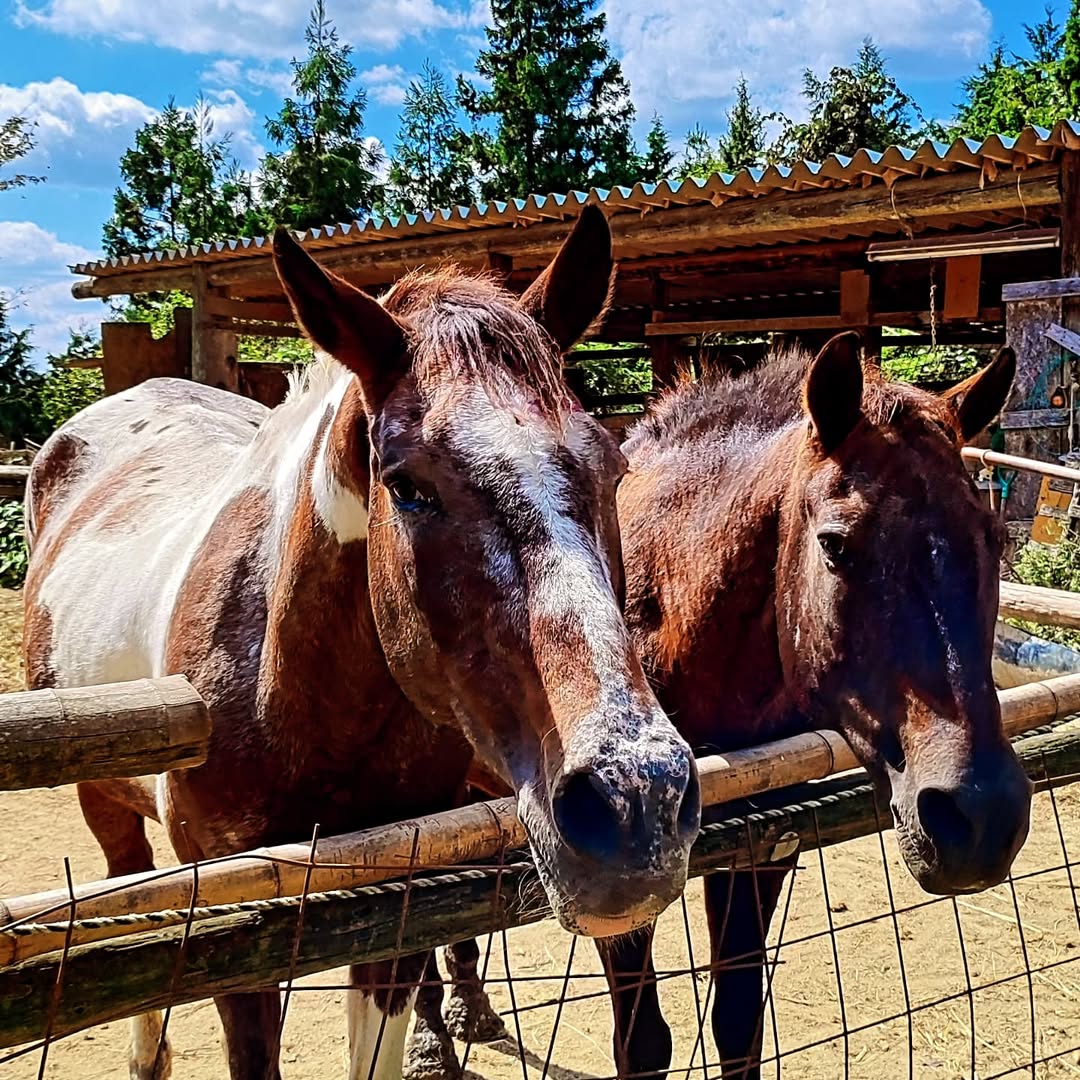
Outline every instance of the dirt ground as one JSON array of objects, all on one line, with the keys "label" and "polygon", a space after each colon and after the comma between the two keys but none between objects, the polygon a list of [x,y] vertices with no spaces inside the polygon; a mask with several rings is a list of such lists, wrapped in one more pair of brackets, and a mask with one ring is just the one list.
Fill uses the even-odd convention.
[{"label": "dirt ground", "polygon": [[[796,880],[772,986],[775,1022],[766,1027],[766,1052],[782,1051],[785,1080],[846,1076],[882,1080],[911,1075],[932,1078],[1017,1076],[1072,1077],[1080,1075],[1080,919],[1065,862],[1080,857],[1080,793],[1079,787],[1056,792],[1057,816],[1048,795],[1037,798],[1032,834],[1015,868],[1015,883],[969,899],[930,902],[905,875],[891,836],[866,838],[823,853],[807,852]],[[541,1075],[549,1049],[553,1079],[610,1077],[610,1015],[594,951],[587,941],[575,944],[570,994],[551,1040],[572,940],[550,922],[506,934],[505,953],[515,982],[510,1000],[502,938],[491,941],[490,993],[512,1032],[519,1030],[523,1055],[515,1042],[472,1048],[466,1065],[470,1076],[504,1080]],[[63,856],[70,857],[76,881],[102,877],[104,863],[81,819],[73,789],[0,794],[0,896],[61,885]],[[345,1031],[340,970],[304,980],[292,1000],[284,1033],[283,1074],[288,1080],[318,1080],[344,1074]],[[85,1080],[126,1075],[127,1022],[111,1024],[58,1042],[48,1053],[46,1077]],[[711,1035],[706,1037],[707,1070],[696,1038],[708,980],[684,975],[662,983],[662,1001],[676,1038],[673,1076],[718,1076]],[[175,1080],[208,1080],[226,1075],[215,1007],[207,1002],[177,1008],[171,1020]],[[22,688],[18,657],[21,622],[18,593],[0,591],[0,691]],[[690,967],[683,909],[677,905],[661,920],[657,967],[664,972]],[[698,883],[687,890],[686,904],[694,958],[700,965],[708,955]],[[38,1076],[40,1052],[0,1063],[0,1077],[22,1080]],[[890,917],[889,882],[897,909],[920,904],[920,909]],[[913,1012],[910,1027],[905,1016],[905,976]],[[165,844],[159,833],[154,843],[164,862]],[[970,1003],[965,991],[968,977],[976,990]]]}]

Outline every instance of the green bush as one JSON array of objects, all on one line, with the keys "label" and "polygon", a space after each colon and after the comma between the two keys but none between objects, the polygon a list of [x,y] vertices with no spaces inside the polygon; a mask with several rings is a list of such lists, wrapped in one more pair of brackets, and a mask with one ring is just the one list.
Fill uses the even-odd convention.
[{"label": "green bush", "polygon": [[[1021,551],[1013,567],[1017,579],[1024,584],[1080,593],[1080,542],[1074,537],[1068,537],[1055,547],[1049,547],[1030,542]],[[1007,620],[1013,625],[1029,633],[1080,651],[1080,631],[1066,628],[1044,626],[1021,620]]]},{"label": "green bush", "polygon": [[28,555],[25,543],[23,511],[22,502],[11,500],[2,500],[0,504],[0,588],[18,588],[22,586],[27,569]]}]

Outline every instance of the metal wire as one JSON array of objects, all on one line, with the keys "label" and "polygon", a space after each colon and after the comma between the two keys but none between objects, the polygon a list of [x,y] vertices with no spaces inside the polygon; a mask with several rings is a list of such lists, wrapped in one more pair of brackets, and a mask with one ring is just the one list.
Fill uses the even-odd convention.
[{"label": "metal wire", "polygon": [[[1080,996],[1080,861],[1071,848],[1080,836],[1077,794],[1060,790],[1080,779],[1075,773],[1056,774],[1043,754],[1038,808],[1031,831],[1044,858],[1027,862],[987,900],[911,896],[907,883],[893,877],[896,849],[886,844],[887,815],[877,816],[877,838],[854,850],[847,844],[830,848],[818,814],[828,808],[869,795],[869,785],[856,782],[775,808],[761,808],[703,827],[705,839],[742,834],[754,857],[755,891],[768,874],[789,875],[764,953],[728,941],[720,971],[717,949],[709,947],[694,890],[659,926],[653,952],[661,1005],[676,1034],[670,1075],[690,1077],[737,1075],[745,1062],[720,1061],[708,1022],[716,975],[749,968],[761,971],[760,1066],[778,1077],[797,1064],[800,1074],[866,1077],[921,1076],[922,1056],[931,1033],[956,1074],[981,1077],[1074,1075],[1080,1010],[1071,1003]],[[247,912],[276,917],[293,910],[296,923],[277,1036],[304,1021],[288,1004],[299,995],[353,990],[355,983],[330,975],[293,982],[319,909],[330,903],[396,896],[401,904],[396,946],[387,981],[364,986],[368,993],[444,983],[424,974],[404,984],[395,962],[405,954],[416,898],[470,882],[491,882],[495,892],[480,977],[514,1035],[502,1050],[512,1053],[521,1075],[565,1080],[571,1074],[615,1080],[606,1034],[610,1015],[609,992],[599,958],[583,962],[576,942],[553,926],[529,932],[551,952],[550,963],[523,970],[522,931],[505,929],[504,883],[531,873],[527,859],[507,860],[505,851],[496,865],[437,873],[418,866],[406,880],[326,893],[200,908],[194,887],[175,955],[174,991],[185,968],[187,946],[203,920]],[[803,838],[818,853],[804,869],[770,863],[755,845],[795,814],[809,814],[811,832]],[[63,1038],[53,1037],[53,1019],[60,1016],[69,961],[63,950],[43,1040],[0,1055],[0,1066],[37,1053],[39,1074],[62,1067]],[[461,1057],[474,1074],[507,1078],[506,1061],[466,1042]],[[108,924],[106,919],[23,924],[8,932],[26,935]],[[1011,935],[971,935],[964,919],[992,917],[1009,925]],[[878,958],[895,956],[896,974],[865,969],[858,957],[871,939]],[[1012,1007],[1008,1039],[1000,1032],[1002,994],[1025,994],[1027,1015]],[[890,1030],[904,1026],[906,1049],[893,1049],[885,1067],[869,1047],[894,1040]],[[837,887],[837,860],[859,854],[858,891],[850,875]],[[910,931],[934,927],[931,953],[904,945]],[[648,971],[624,984],[628,999],[641,997]],[[1028,907],[1031,896],[1056,899],[1034,919]],[[830,960],[827,975],[808,963],[821,948]],[[730,933],[729,910],[716,913],[718,937]],[[959,1010],[964,1020],[943,1026],[935,1019]],[[841,900],[858,895],[860,908],[848,912]],[[116,1070],[122,1071],[124,1049],[117,1045]],[[650,1023],[644,1004],[636,1023]],[[598,1045],[608,1063],[595,1066]],[[989,1021],[980,1003],[995,1005]],[[160,1036],[159,1053],[164,1053],[166,1022]],[[1053,1008],[1058,1029],[1044,1018]],[[710,978],[708,987],[698,987],[698,975]],[[822,907],[808,898],[820,891]]]}]

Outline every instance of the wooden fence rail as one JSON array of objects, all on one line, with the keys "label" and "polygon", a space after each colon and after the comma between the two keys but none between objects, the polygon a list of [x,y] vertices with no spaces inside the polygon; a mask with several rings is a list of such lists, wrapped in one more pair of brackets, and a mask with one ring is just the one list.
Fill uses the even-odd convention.
[{"label": "wooden fence rail", "polygon": [[53,786],[74,782],[153,774],[179,767],[197,765],[205,760],[210,729],[207,707],[185,677],[177,675],[164,678],[68,689],[47,689],[0,695],[0,791]]},{"label": "wooden fence rail", "polygon": [[[139,931],[139,924],[97,926],[86,921],[155,912],[158,925],[185,922],[197,875],[197,905],[203,907],[299,895],[305,888],[318,893],[381,883],[405,875],[411,866],[425,868],[479,863],[526,844],[513,799],[503,799],[319,841],[313,857],[310,845],[298,843],[266,848],[216,861],[75,886],[76,918],[84,922],[72,930],[73,945]],[[825,777],[858,767],[844,739],[833,731],[820,731],[777,741],[743,751],[699,759],[704,805],[714,805]],[[73,898],[65,889],[0,900],[0,964],[8,964],[64,946],[67,927],[60,924],[48,933],[21,934],[9,924],[70,917]],[[1003,690],[999,695],[1005,729],[1011,737],[1080,711],[1080,674]]]},{"label": "wooden fence rail", "polygon": [[[536,921],[550,914],[535,899],[535,887],[522,888],[528,869],[516,864],[499,872],[470,872],[415,879],[411,888],[384,886],[357,893],[309,894],[305,900],[302,933],[297,940],[299,900],[233,911],[166,928],[72,947],[64,961],[62,986],[58,981],[61,954],[55,952],[0,969],[0,1047],[17,1046],[42,1037],[51,1019],[50,1036],[55,1038],[152,1009],[195,1001],[222,993],[256,990],[346,964],[382,960]],[[764,854],[797,838],[804,850],[825,847],[892,827],[888,807],[877,803],[862,775],[786,790],[774,809],[704,829],[692,853],[691,874],[761,862]],[[1066,729],[1024,740],[1016,749],[1038,790],[1076,779],[1080,769],[1080,732]]]}]

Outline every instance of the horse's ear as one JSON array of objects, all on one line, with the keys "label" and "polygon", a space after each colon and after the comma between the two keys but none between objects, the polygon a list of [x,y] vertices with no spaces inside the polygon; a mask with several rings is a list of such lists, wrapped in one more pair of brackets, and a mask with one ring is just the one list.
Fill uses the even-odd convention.
[{"label": "horse's ear", "polygon": [[614,268],[611,233],[605,215],[595,205],[587,205],[581,212],[573,229],[552,261],[521,297],[522,307],[551,334],[561,350],[566,351],[581,338],[606,307],[613,284]]},{"label": "horse's ear", "polygon": [[407,367],[406,335],[402,327],[377,301],[343,279],[321,267],[286,229],[278,229],[273,239],[273,258],[276,271],[301,328],[313,344],[339,361],[356,375],[362,387],[365,405],[371,414],[377,412]]},{"label": "horse's ear", "polygon": [[945,393],[944,397],[952,406],[958,418],[962,435],[965,441],[972,439],[986,428],[1001,411],[1008,400],[1016,371],[1016,358],[1014,350],[1009,347],[1003,347],[997,353],[991,363]]},{"label": "horse's ear", "polygon": [[833,337],[820,351],[810,366],[804,388],[804,408],[812,423],[814,436],[826,454],[830,454],[841,445],[859,421],[862,411],[863,379],[860,342],[858,333],[848,332]]}]

